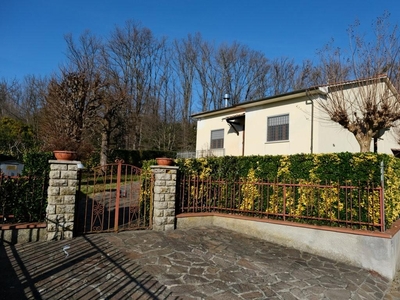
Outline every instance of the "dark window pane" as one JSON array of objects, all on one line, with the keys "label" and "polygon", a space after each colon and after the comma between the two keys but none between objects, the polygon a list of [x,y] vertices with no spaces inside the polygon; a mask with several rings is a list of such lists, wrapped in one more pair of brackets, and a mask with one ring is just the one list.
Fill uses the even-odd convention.
[{"label": "dark window pane", "polygon": [[217,149],[224,148],[224,130],[222,129],[220,130],[215,130],[211,131],[211,149]]},{"label": "dark window pane", "polygon": [[279,116],[273,117],[268,117],[268,121],[267,122],[268,125],[267,130],[267,141],[273,141],[288,140],[289,138],[289,115],[283,115]]}]

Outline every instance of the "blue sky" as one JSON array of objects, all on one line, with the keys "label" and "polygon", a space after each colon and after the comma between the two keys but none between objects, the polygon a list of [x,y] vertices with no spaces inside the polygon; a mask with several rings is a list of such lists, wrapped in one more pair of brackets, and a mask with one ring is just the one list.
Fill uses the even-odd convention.
[{"label": "blue sky", "polygon": [[122,27],[127,20],[134,20],[151,29],[157,37],[165,36],[171,39],[184,38],[189,33],[200,32],[205,40],[213,41],[217,43],[237,41],[263,53],[269,58],[288,57],[300,62],[304,59],[314,59],[316,50],[322,47],[333,37],[338,45],[348,46],[348,38],[346,30],[358,18],[366,31],[370,29],[371,22],[386,11],[391,12],[391,23],[400,22],[400,1],[396,0],[283,0],[277,1],[261,0],[129,0],[8,0],[0,4],[0,78],[10,79],[15,78],[19,79],[30,74],[41,76],[51,75],[65,59],[65,46],[64,35],[70,33],[76,38],[86,30],[90,30],[94,34],[107,38],[116,25]]}]

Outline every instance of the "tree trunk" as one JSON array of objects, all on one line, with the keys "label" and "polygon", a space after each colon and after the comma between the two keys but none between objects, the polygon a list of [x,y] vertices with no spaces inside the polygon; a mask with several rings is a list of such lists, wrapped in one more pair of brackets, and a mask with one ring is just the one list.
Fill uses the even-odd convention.
[{"label": "tree trunk", "polygon": [[100,165],[103,166],[107,164],[107,160],[109,149],[109,139],[110,135],[108,131],[104,130],[101,134],[101,142],[100,161]]},{"label": "tree trunk", "polygon": [[362,135],[364,136],[356,135],[355,136],[357,141],[358,141],[360,148],[360,152],[370,152],[371,146],[372,137],[368,135]]}]

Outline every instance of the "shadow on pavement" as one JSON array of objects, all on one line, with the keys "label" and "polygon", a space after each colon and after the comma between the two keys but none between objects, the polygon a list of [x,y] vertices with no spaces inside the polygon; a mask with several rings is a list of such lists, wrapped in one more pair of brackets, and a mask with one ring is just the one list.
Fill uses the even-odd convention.
[{"label": "shadow on pavement", "polygon": [[81,237],[66,241],[41,242],[17,245],[11,245],[5,244],[0,247],[0,299],[116,299],[177,299],[163,286],[150,275],[143,271],[139,265],[129,260],[109,243],[99,236],[91,235]]},{"label": "shadow on pavement", "polygon": [[0,299],[28,299],[24,296],[22,285],[19,280],[18,276],[14,270],[14,266],[18,265],[17,258],[15,258],[15,247],[4,242],[4,244],[0,244],[0,280]]}]

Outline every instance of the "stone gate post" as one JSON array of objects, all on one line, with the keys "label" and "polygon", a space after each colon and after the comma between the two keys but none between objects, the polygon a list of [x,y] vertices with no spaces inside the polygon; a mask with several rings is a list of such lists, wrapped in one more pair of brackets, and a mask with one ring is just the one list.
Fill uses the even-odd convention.
[{"label": "stone gate post", "polygon": [[154,188],[153,192],[154,194],[153,200],[154,198],[153,226],[153,230],[160,231],[175,230],[175,213],[176,193],[177,177],[178,167],[174,166],[151,166],[151,169],[154,176]]},{"label": "stone gate post", "polygon": [[48,194],[48,202],[46,210],[47,228],[47,240],[56,240],[73,238],[75,206],[75,201],[78,183],[78,164],[81,161],[49,160],[50,168]]}]

